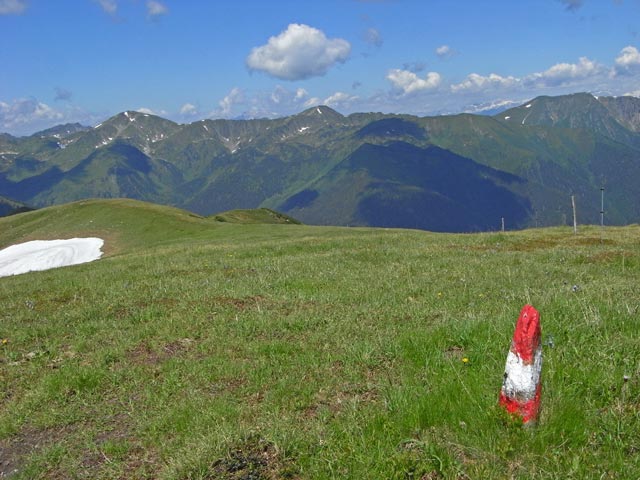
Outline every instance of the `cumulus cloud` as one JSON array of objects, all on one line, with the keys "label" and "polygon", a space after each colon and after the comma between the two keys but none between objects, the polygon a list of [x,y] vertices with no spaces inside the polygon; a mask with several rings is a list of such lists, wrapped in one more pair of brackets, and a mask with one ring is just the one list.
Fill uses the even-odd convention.
[{"label": "cumulus cloud", "polygon": [[581,8],[583,4],[583,0],[558,0],[560,3],[564,5],[567,11],[575,12],[576,11],[580,8]]},{"label": "cumulus cloud", "polygon": [[590,78],[603,73],[604,69],[595,62],[585,57],[581,57],[578,63],[573,64],[569,63],[560,63],[553,66],[546,71],[532,74],[525,79],[526,84],[531,84],[542,87],[547,86],[556,86],[569,84],[578,81]]},{"label": "cumulus cloud", "polygon": [[115,15],[117,11],[118,6],[116,1],[114,0],[95,0],[107,14],[111,15]]},{"label": "cumulus cloud", "polygon": [[640,52],[635,46],[627,46],[621,50],[620,54],[615,60],[614,74],[620,75],[631,74],[638,72],[640,72]]},{"label": "cumulus cloud", "polygon": [[472,73],[461,83],[451,85],[451,90],[453,93],[464,92],[477,92],[491,89],[508,88],[515,86],[519,83],[519,79],[511,76],[505,77],[492,73],[488,76],[484,76],[474,73]]},{"label": "cumulus cloud", "polygon": [[168,13],[168,9],[165,5],[158,1],[154,0],[147,0],[146,5],[148,17],[155,18]]},{"label": "cumulus cloud", "polygon": [[335,92],[335,93],[326,98],[322,103],[325,105],[335,108],[347,107],[355,101],[359,100],[359,97],[342,92]]},{"label": "cumulus cloud", "polygon": [[216,113],[222,116],[229,116],[231,113],[234,106],[240,104],[244,103],[244,93],[239,87],[235,87],[219,102],[220,110]]},{"label": "cumulus cloud", "polygon": [[319,100],[315,98],[310,99],[308,91],[303,88],[298,88],[294,90],[287,89],[281,85],[277,85],[268,95],[262,94],[255,96],[252,100],[254,110],[262,112],[262,116],[268,116],[272,117],[278,114],[289,114],[296,113],[306,106],[310,100]]},{"label": "cumulus cloud", "polygon": [[451,57],[455,55],[456,52],[448,45],[442,45],[438,47],[437,47],[435,51],[436,55],[440,58],[442,59],[446,59]]},{"label": "cumulus cloud", "polygon": [[393,69],[388,72],[386,79],[392,83],[395,89],[401,90],[404,95],[420,91],[431,90],[436,89],[441,83],[441,76],[436,72],[429,72],[425,78],[421,78],[415,73],[410,71],[397,69]]},{"label": "cumulus cloud", "polygon": [[31,98],[29,99],[21,99],[15,100],[10,103],[0,102],[0,131],[19,132],[26,130],[34,130],[44,124],[48,124],[53,121],[60,121],[65,117],[62,113],[43,103]]},{"label": "cumulus cloud", "polygon": [[559,63],[542,72],[533,73],[521,78],[510,76],[503,76],[493,73],[487,76],[472,73],[461,83],[451,85],[452,93],[480,92],[494,90],[513,90],[519,88],[545,88],[565,86],[583,83],[602,77],[608,69],[585,57],[581,57],[577,63]]},{"label": "cumulus cloud", "polygon": [[308,96],[308,92],[303,88],[298,88],[295,93],[295,95],[294,100],[298,101]]},{"label": "cumulus cloud", "polygon": [[26,2],[23,0],[0,0],[0,15],[4,15],[19,14],[23,13],[26,9]]},{"label": "cumulus cloud", "polygon": [[156,112],[153,110],[149,108],[145,107],[139,107],[141,108],[137,108],[136,111],[145,114],[152,115],[156,115]]},{"label": "cumulus cloud", "polygon": [[380,33],[376,28],[370,28],[365,31],[364,35],[364,39],[366,43],[373,46],[378,48],[383,45],[383,39]]},{"label": "cumulus cloud", "polygon": [[246,60],[248,68],[253,71],[262,71],[274,77],[285,80],[301,80],[326,74],[329,69],[338,63],[344,63],[349,57],[351,50],[351,44],[345,40],[338,38],[329,39],[323,32],[315,28],[302,24],[290,24],[285,31],[269,39],[267,44],[262,46],[253,48]]},{"label": "cumulus cloud", "polygon": [[180,109],[179,114],[185,116],[193,116],[197,115],[198,111],[197,107],[194,105],[190,103],[185,103]]}]

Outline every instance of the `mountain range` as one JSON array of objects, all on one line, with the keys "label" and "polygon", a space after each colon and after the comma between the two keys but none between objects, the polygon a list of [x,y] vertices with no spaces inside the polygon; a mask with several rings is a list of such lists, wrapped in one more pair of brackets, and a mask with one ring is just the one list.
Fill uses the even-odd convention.
[{"label": "mountain range", "polygon": [[37,208],[92,197],[108,198],[125,197],[177,206],[206,216],[231,209],[270,208],[311,224],[421,228],[434,231],[460,232],[497,230],[503,217],[507,228],[566,224],[571,218],[571,195],[575,195],[580,223],[599,223],[601,188],[605,187],[607,224],[636,223],[640,217],[640,99],[633,97],[596,97],[586,92],[557,97],[540,97],[492,116],[466,114],[429,117],[375,113],[360,113],[344,116],[326,106],[314,107],[292,116],[278,119],[232,120],[203,120],[183,125],[143,112],[125,111],[92,128],[76,124],[61,125],[23,138],[0,133],[0,196]]}]

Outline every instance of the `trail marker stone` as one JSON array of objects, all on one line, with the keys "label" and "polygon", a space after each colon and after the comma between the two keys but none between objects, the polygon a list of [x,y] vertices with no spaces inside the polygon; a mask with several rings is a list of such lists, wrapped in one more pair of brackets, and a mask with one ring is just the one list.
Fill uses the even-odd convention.
[{"label": "trail marker stone", "polygon": [[541,379],[542,355],[540,317],[538,312],[532,305],[525,305],[521,311],[516,326],[510,349],[507,358],[502,388],[500,393],[499,402],[509,413],[522,419],[523,423],[536,422],[539,413],[541,394]]}]

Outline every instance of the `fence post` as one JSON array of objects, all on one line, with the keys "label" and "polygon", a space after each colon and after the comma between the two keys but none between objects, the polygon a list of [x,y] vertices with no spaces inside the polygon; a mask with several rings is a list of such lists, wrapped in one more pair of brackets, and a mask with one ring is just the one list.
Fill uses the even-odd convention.
[{"label": "fence post", "polygon": [[574,235],[578,234],[577,233],[577,216],[576,211],[575,196],[571,195],[572,208],[573,214],[573,225]]}]

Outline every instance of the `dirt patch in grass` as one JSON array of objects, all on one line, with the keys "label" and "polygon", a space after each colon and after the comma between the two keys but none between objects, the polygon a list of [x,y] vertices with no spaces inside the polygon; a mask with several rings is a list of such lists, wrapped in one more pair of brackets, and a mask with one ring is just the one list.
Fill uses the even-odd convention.
[{"label": "dirt patch in grass", "polygon": [[196,340],[188,338],[183,338],[168,342],[159,348],[154,348],[146,341],[141,342],[127,353],[126,358],[131,362],[138,365],[156,365],[171,358],[181,356],[190,350]]},{"label": "dirt patch in grass", "polygon": [[548,249],[561,245],[561,239],[537,238],[535,239],[531,239],[506,245],[507,249],[511,251],[515,251],[522,252],[539,250]]},{"label": "dirt patch in grass", "polygon": [[453,345],[444,350],[443,354],[445,359],[449,359],[462,360],[465,356],[465,351],[464,347],[457,345]]},{"label": "dirt patch in grass", "polygon": [[322,410],[328,411],[331,417],[337,416],[347,407],[358,408],[361,406],[378,402],[381,396],[377,385],[369,383],[364,384],[344,384],[335,390],[329,389],[321,389],[315,395],[313,403],[302,409],[302,416],[305,418],[316,418]]},{"label": "dirt patch in grass", "polygon": [[588,246],[597,245],[615,245],[618,243],[613,240],[609,239],[602,239],[599,237],[579,237],[574,239],[569,243],[576,245]]},{"label": "dirt patch in grass", "polygon": [[212,396],[217,396],[222,394],[225,392],[234,392],[244,386],[248,383],[246,379],[241,377],[233,377],[229,378],[224,378],[210,385],[208,389],[208,393]]},{"label": "dirt patch in grass", "polygon": [[[78,457],[78,465],[86,478],[117,478],[121,479],[142,478],[155,478],[162,465],[159,454],[155,448],[143,445],[142,441],[136,436],[133,427],[132,418],[128,413],[121,412],[104,418],[104,424],[100,426],[92,441],[83,444],[81,450],[75,453]],[[59,478],[71,478],[70,472],[61,472]],[[95,415],[100,416],[99,411]]]},{"label": "dirt patch in grass", "polygon": [[588,263],[607,264],[614,263],[622,265],[623,262],[628,263],[631,267],[636,259],[635,255],[623,252],[617,251],[602,251],[588,256],[583,259]]},{"label": "dirt patch in grass", "polygon": [[213,307],[232,307],[240,311],[253,310],[257,310],[270,307],[273,303],[268,299],[260,295],[239,298],[223,296],[218,296],[208,299],[208,303]]},{"label": "dirt patch in grass", "polygon": [[223,275],[227,278],[243,278],[249,276],[254,276],[259,272],[254,268],[242,268],[232,267],[226,265],[222,267],[222,271]]},{"label": "dirt patch in grass", "polygon": [[256,436],[252,436],[234,448],[223,458],[216,461],[211,465],[209,473],[204,478],[208,480],[262,480],[295,479],[296,475],[291,460],[286,458],[276,445]]},{"label": "dirt patch in grass", "polygon": [[36,452],[48,446],[61,441],[78,430],[79,425],[71,425],[57,428],[39,429],[31,427],[25,427],[18,433],[8,438],[0,440],[0,478],[8,477],[15,473],[19,472],[26,464],[27,458]]}]

